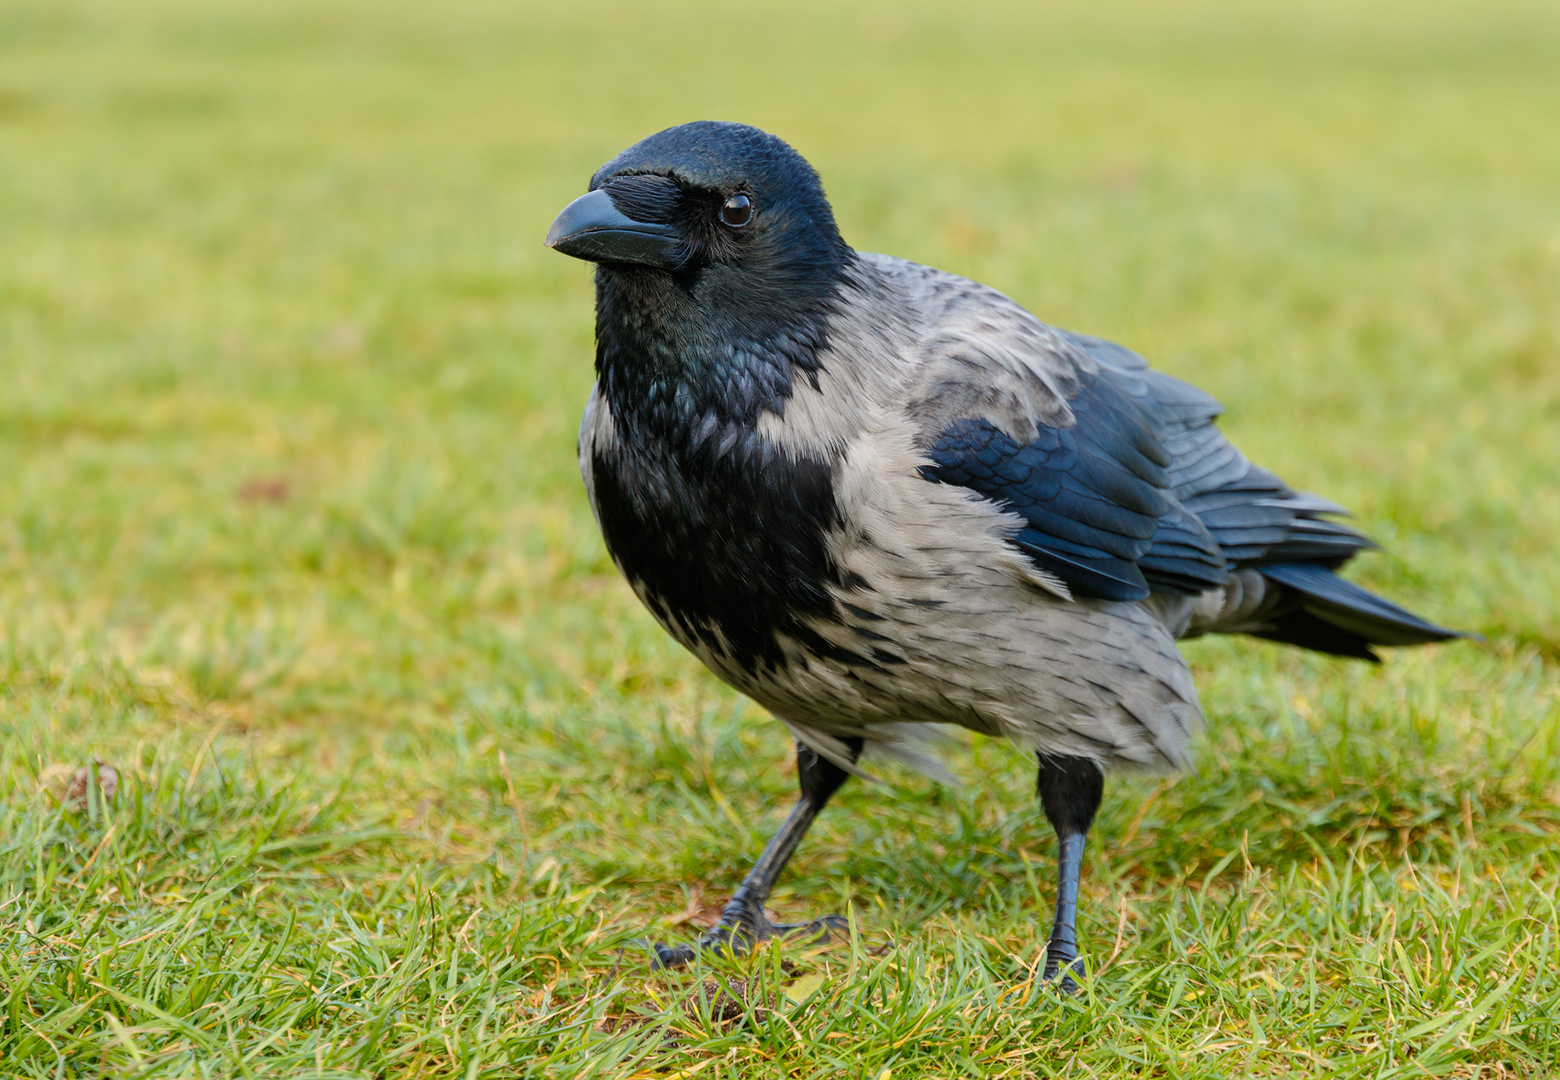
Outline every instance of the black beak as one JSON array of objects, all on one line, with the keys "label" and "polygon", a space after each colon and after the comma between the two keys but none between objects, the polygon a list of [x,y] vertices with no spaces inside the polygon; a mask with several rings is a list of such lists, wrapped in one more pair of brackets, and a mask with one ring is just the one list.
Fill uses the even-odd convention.
[{"label": "black beak", "polygon": [[670,268],[681,265],[676,256],[681,243],[679,233],[670,226],[636,221],[619,212],[606,192],[599,189],[573,200],[556,218],[545,239],[545,246],[574,257],[594,262],[627,263]]}]

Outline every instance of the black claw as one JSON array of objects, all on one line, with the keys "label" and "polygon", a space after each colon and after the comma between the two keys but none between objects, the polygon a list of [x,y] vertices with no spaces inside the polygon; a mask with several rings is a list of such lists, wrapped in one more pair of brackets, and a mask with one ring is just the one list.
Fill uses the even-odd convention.
[{"label": "black claw", "polygon": [[699,953],[740,954],[748,952],[755,943],[775,938],[808,935],[815,944],[829,939],[835,931],[848,933],[849,921],[842,916],[828,915],[804,923],[774,924],[765,919],[761,922],[745,917],[739,925],[718,925],[710,929],[695,944],[672,946],[654,942],[651,947],[654,954],[653,966],[658,969],[668,969],[688,965]]},{"label": "black claw", "polygon": [[[841,916],[828,916],[805,923],[774,925],[763,912],[775,880],[817,814],[850,773],[834,762],[820,758],[812,749],[798,742],[797,753],[800,798],[733,895],[716,926],[691,945],[672,946],[653,944],[654,966],[661,969],[686,965],[701,951],[746,953],[754,944],[778,936],[809,933],[815,942],[827,940],[835,930],[848,930],[849,923]],[[860,754],[864,740],[856,736],[844,740],[851,762]]]},{"label": "black claw", "polygon": [[674,946],[656,943],[652,946],[655,954],[654,968],[665,969],[684,966],[689,963],[700,953],[718,954],[723,953],[739,954],[746,952],[754,941],[768,935],[754,935],[745,928],[734,929],[727,926],[717,925],[702,936],[696,943]]},{"label": "black claw", "polygon": [[820,917],[805,923],[783,924],[772,928],[778,935],[810,935],[816,943],[829,940],[836,931],[848,937],[849,921],[845,917],[831,914]]},{"label": "black claw", "polygon": [[651,944],[654,955],[653,968],[660,970],[669,969],[682,966],[690,962],[694,955],[694,949],[688,945],[670,946],[657,942]]},{"label": "black claw", "polygon": [[1081,958],[1075,958],[1061,966],[1048,964],[1041,978],[1042,983],[1055,987],[1059,992],[1071,996],[1081,992],[1081,986],[1074,976],[1084,976],[1084,966]]}]

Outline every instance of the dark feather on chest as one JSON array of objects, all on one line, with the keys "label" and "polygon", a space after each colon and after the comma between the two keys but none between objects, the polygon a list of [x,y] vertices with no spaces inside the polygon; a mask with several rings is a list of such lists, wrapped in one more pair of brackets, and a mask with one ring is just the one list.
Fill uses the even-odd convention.
[{"label": "dark feather on chest", "polygon": [[756,433],[762,414],[783,416],[797,378],[816,384],[842,268],[774,279],[758,289],[731,267],[717,264],[688,275],[643,274],[622,268],[600,269],[597,280],[597,390],[610,409],[614,435],[595,444],[591,466],[594,501],[608,550],[660,620],[687,643],[703,645],[743,670],[778,667],[785,660],[779,638],[789,638],[816,654],[855,664],[864,660],[828,644],[808,624],[839,617],[829,586],[846,584],[826,550],[826,535],[840,524],[830,460],[785,453]]},{"label": "dark feather on chest", "polygon": [[839,524],[830,465],[818,459],[793,459],[748,431],[715,429],[695,445],[674,446],[663,439],[619,436],[605,452],[597,451],[592,462],[595,502],[607,546],[629,580],[642,588],[651,609],[664,623],[749,671],[758,665],[777,666],[782,658],[777,634],[790,637],[827,656],[835,651],[806,625],[809,619],[833,619],[837,610],[827,587],[842,580],[824,545],[827,532]]}]

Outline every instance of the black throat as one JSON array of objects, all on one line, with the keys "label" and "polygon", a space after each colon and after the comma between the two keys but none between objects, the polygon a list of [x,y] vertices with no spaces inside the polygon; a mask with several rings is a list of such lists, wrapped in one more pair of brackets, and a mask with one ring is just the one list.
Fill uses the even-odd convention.
[{"label": "black throat", "polygon": [[810,261],[783,274],[774,267],[762,274],[717,264],[676,273],[630,266],[598,266],[596,276],[597,377],[620,422],[631,423],[639,434],[681,441],[709,422],[754,426],[763,410],[782,415],[795,377],[815,380],[827,342],[827,323],[837,308],[840,291],[849,280],[850,256],[840,255]]},{"label": "black throat", "polygon": [[592,463],[593,494],[606,543],[620,566],[660,620],[688,645],[702,645],[745,672],[782,663],[784,636],[815,652],[832,650],[806,623],[837,615],[829,585],[846,585],[826,550],[826,535],[839,524],[830,459],[785,452],[758,434],[758,420],[765,410],[782,417],[797,379],[816,380],[827,343],[828,322],[843,275],[809,294],[791,295],[783,306],[750,297],[738,304],[720,303],[728,283],[705,271],[685,277],[648,269],[600,267],[597,278],[598,390],[614,416],[614,438],[597,443]]}]

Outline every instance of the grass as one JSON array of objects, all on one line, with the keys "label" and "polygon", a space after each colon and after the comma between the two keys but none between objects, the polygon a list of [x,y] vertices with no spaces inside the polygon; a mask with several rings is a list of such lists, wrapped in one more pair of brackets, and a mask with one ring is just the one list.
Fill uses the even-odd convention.
[{"label": "grass", "polygon": [[[15,0],[0,11],[0,1073],[23,1077],[480,1076],[1551,1076],[1560,1061],[1560,483],[1560,139],[1560,17],[1544,4],[1006,4],[571,5]],[[1055,323],[1119,338],[1227,402],[1227,428],[1257,461],[1351,506],[1388,551],[1362,559],[1355,576],[1438,620],[1485,633],[1489,642],[1401,652],[1378,671],[1241,640],[1190,644],[1210,723],[1193,776],[1113,780],[1086,869],[1082,934],[1094,976],[1072,1001],[1033,986],[1050,909],[1051,837],[1033,805],[1030,767],[1008,747],[978,740],[956,757],[957,789],[902,775],[841,792],[773,901],[784,916],[848,910],[856,934],[830,950],[773,949],[683,975],[652,975],[637,939],[689,937],[738,877],[791,797],[790,750],[780,727],[714,681],[656,630],[606,561],[573,471],[573,429],[592,374],[588,272],[540,248],[544,228],[600,161],[651,130],[708,116],[750,120],[790,138],[821,169],[848,239],[988,280]],[[85,782],[94,756],[116,770],[113,794]]]}]

